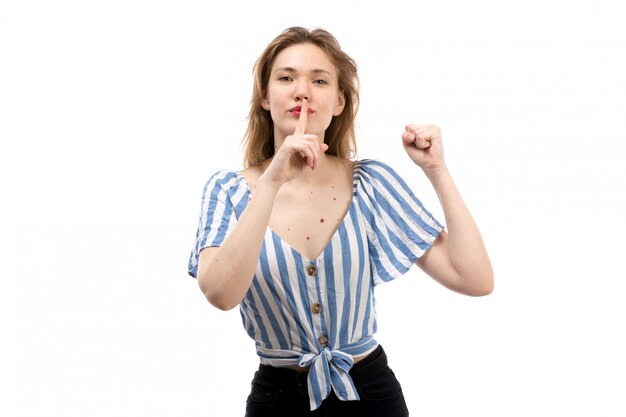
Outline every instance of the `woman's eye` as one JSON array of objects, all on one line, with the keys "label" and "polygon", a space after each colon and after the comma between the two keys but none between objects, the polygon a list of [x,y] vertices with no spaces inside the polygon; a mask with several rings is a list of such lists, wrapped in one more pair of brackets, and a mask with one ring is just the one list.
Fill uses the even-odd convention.
[{"label": "woman's eye", "polygon": [[313,81],[318,84],[327,84],[326,80],[320,79]]},{"label": "woman's eye", "polygon": [[287,76],[281,76],[280,78],[279,76],[279,81],[290,81],[292,80],[291,77]]}]

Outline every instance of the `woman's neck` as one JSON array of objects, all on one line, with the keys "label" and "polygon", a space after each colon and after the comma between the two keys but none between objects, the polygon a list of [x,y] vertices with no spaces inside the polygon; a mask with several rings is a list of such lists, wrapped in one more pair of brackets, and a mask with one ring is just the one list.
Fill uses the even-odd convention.
[{"label": "woman's neck", "polygon": [[[351,162],[332,155],[321,153],[315,171],[306,166],[297,177],[285,184],[289,188],[297,189],[303,187],[315,187],[330,183],[339,175],[343,168],[345,162]],[[271,162],[273,157],[264,162],[261,171],[264,172]]]}]

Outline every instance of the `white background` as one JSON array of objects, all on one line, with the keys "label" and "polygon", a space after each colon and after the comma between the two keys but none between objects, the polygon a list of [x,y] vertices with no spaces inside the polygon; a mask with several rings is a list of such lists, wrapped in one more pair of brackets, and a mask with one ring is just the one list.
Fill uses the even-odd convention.
[{"label": "white background", "polygon": [[1,1],[0,17],[0,415],[9,417],[84,416],[242,416],[251,378],[258,363],[252,340],[244,334],[237,309],[226,313],[211,308],[185,270],[198,218],[202,188],[211,173],[220,168],[240,169],[240,147],[252,84],[251,67],[267,43],[289,25],[320,26],[331,31],[360,66],[362,105],[359,115],[359,157],[382,159],[399,169],[434,215],[443,218],[431,186],[403,152],[399,138],[405,123],[436,123],[442,128],[448,164],[484,235],[496,273],[496,290],[487,298],[470,298],[449,292],[416,269],[378,290],[379,340],[385,347],[414,416],[626,416],[626,275],[624,271],[626,191],[623,158],[626,122],[626,7],[622,1],[411,1],[225,2],[221,4],[187,0]]}]

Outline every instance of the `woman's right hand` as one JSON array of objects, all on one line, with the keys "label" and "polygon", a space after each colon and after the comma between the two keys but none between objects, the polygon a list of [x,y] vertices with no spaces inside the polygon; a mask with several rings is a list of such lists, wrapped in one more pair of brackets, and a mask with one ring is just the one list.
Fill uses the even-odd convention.
[{"label": "woman's right hand", "polygon": [[306,134],[308,113],[308,101],[303,98],[300,114],[293,134],[286,137],[284,141],[273,157],[271,163],[261,176],[275,184],[281,185],[295,178],[307,167],[313,170],[317,167],[320,155],[328,149],[328,145],[319,143],[316,134]]}]

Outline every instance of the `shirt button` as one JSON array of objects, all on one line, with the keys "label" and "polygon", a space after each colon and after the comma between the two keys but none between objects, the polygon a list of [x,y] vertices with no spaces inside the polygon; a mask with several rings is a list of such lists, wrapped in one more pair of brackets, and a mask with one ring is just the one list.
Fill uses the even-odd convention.
[{"label": "shirt button", "polygon": [[322,336],[317,339],[322,347],[326,347],[328,344],[328,339],[326,337]]},{"label": "shirt button", "polygon": [[317,270],[316,266],[314,265],[309,265],[306,267],[306,271],[309,276],[312,276],[316,274]]},{"label": "shirt button", "polygon": [[317,314],[321,312],[321,310],[322,306],[318,303],[316,303],[312,305],[311,308],[312,313]]}]

